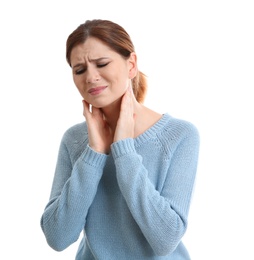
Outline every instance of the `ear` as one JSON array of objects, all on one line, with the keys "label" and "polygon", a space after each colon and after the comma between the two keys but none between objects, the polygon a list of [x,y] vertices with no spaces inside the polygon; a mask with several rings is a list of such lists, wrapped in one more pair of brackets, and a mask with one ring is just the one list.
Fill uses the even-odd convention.
[{"label": "ear", "polygon": [[138,72],[137,63],[137,57],[136,53],[132,52],[130,55],[129,59],[128,57],[129,74],[129,78],[132,79],[136,76]]}]

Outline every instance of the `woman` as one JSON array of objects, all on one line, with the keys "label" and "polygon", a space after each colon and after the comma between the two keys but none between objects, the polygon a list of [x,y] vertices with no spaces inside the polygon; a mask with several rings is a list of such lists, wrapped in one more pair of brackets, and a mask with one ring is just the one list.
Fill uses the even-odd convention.
[{"label": "woman", "polygon": [[105,20],[91,20],[84,23],[71,33],[67,40],[66,58],[72,69],[74,82],[83,99],[85,122],[73,126],[65,132],[61,142],[50,198],[41,218],[41,226],[49,245],[57,251],[63,250],[76,241],[83,229],[84,233],[76,256],[76,260],[91,259],[115,260],[150,259],[191,259],[181,240],[187,228],[187,219],[197,167],[199,144],[199,135],[195,126],[189,122],[175,118],[166,113],[161,115],[143,105],[146,88],[145,76],[138,69],[134,47],[127,32],[118,24]]}]

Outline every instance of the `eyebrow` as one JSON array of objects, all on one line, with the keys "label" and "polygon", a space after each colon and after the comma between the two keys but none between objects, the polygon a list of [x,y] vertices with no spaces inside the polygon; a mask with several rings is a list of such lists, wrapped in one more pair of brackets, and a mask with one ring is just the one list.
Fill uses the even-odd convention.
[{"label": "eyebrow", "polygon": [[[97,62],[105,59],[109,59],[109,57],[100,57],[102,58],[93,59],[89,59],[90,62]],[[75,64],[72,68],[74,68],[78,67],[82,65],[84,65],[84,63],[79,63]]]}]

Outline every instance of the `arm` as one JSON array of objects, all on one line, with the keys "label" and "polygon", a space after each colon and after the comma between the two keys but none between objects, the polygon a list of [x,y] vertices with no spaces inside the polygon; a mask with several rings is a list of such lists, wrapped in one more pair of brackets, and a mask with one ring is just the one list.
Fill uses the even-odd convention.
[{"label": "arm", "polygon": [[94,152],[89,146],[87,146],[72,167],[71,159],[65,140],[68,137],[65,135],[60,146],[56,169],[49,202],[47,205],[41,218],[41,226],[49,245],[54,249],[58,251],[63,250],[78,239],[79,236],[84,227],[87,213],[96,193],[98,184],[101,178],[104,165],[106,159],[106,155]]},{"label": "arm", "polygon": [[156,168],[152,169],[146,169],[142,163],[142,157],[136,153],[133,140],[131,138],[120,141],[112,145],[112,149],[116,165],[118,182],[122,193],[133,216],[150,245],[157,255],[165,255],[173,252],[180,241],[186,230],[187,226],[187,219],[196,172],[199,143],[199,138],[197,132],[191,128],[188,135],[181,139],[168,160],[169,166],[166,179],[163,187],[161,191],[157,191],[148,177],[148,173],[152,175],[160,176],[160,172],[148,172],[151,171],[156,171]]}]

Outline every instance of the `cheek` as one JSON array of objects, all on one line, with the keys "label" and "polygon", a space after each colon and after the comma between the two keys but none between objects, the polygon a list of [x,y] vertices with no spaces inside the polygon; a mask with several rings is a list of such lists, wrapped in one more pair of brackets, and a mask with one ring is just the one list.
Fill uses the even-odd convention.
[{"label": "cheek", "polygon": [[85,99],[86,99],[86,95],[85,94],[86,92],[84,86],[80,81],[81,80],[74,80],[74,84],[76,87],[81,96]]},{"label": "cheek", "polygon": [[81,80],[77,77],[75,76],[77,75],[73,75],[73,81],[76,86],[78,86],[80,81]]},{"label": "cheek", "polygon": [[126,79],[123,83],[123,90],[126,91],[127,91],[128,88],[131,84],[131,80],[130,79]]},{"label": "cheek", "polygon": [[82,89],[84,85],[82,82],[82,79],[77,77],[73,76],[73,81],[75,85],[79,91],[82,91]]},{"label": "cheek", "polygon": [[121,95],[123,95],[127,90],[131,83],[130,84],[130,80],[126,80],[128,79],[124,80],[123,80],[120,82],[119,83],[117,88],[117,92]]},{"label": "cheek", "polygon": [[129,84],[129,79],[126,74],[127,73],[125,73],[121,71],[118,75],[115,75],[115,77],[111,77],[115,79],[115,82],[114,83],[118,86],[119,90],[123,90],[128,88]]}]

